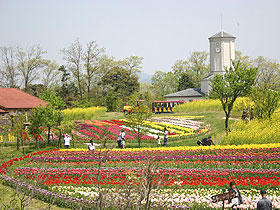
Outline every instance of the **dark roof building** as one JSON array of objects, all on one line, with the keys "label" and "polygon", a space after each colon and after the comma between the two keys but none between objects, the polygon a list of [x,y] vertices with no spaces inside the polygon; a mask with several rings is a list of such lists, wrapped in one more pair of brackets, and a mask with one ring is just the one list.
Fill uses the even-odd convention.
[{"label": "dark roof building", "polygon": [[197,88],[189,88],[187,89],[170,94],[164,96],[168,101],[177,100],[183,100],[187,102],[188,101],[199,100],[205,95],[202,91],[201,93],[201,89]]}]

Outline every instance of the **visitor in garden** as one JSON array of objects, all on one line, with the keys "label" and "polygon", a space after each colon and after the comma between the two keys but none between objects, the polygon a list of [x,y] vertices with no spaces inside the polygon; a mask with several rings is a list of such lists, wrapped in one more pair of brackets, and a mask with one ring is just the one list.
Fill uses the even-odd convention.
[{"label": "visitor in garden", "polygon": [[200,142],[198,139],[197,143],[200,147],[200,145],[204,146],[208,146],[215,145],[212,140],[211,136],[210,135],[207,139],[207,137],[202,139]]},{"label": "visitor in garden", "polygon": [[241,195],[239,190],[236,186],[236,183],[233,181],[230,182],[230,187],[229,192],[235,192],[235,198],[229,199],[229,203],[233,204],[232,205],[232,207],[230,208],[235,209],[239,209],[238,206],[239,205],[243,203]]},{"label": "visitor in garden", "polygon": [[93,143],[93,140],[90,140],[90,143],[86,143],[84,144],[88,145],[89,152],[90,151],[94,151],[96,146],[100,146],[100,144],[97,144]]},{"label": "visitor in garden", "polygon": [[157,136],[158,144],[159,146],[161,143],[161,139],[159,135]]},{"label": "visitor in garden", "polygon": [[168,131],[165,127],[164,129],[164,142],[163,146],[166,146],[167,145],[168,135]]},{"label": "visitor in garden", "polygon": [[67,148],[68,149],[70,145],[71,136],[67,134],[65,134],[64,137],[64,144],[65,148]]},{"label": "visitor in garden", "polygon": [[254,118],[254,110],[255,109],[251,108],[250,115],[250,120],[253,120]]},{"label": "visitor in garden", "polygon": [[125,144],[125,133],[124,129],[122,129],[120,135],[121,137],[120,148],[124,148]]},{"label": "visitor in garden", "polygon": [[117,139],[118,147],[121,148],[122,146],[121,145],[121,140],[122,142],[121,137],[121,135],[119,135]]},{"label": "visitor in garden", "polygon": [[271,200],[267,199],[267,194],[266,190],[261,190],[260,193],[262,197],[262,199],[258,201],[257,206],[257,210],[272,210],[272,204]]}]

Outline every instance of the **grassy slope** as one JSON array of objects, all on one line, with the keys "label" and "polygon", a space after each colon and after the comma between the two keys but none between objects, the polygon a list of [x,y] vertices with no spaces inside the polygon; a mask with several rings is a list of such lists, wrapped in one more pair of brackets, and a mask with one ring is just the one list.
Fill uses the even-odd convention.
[{"label": "grassy slope", "polygon": [[[224,121],[222,118],[224,117],[224,113],[215,111],[216,112],[199,112],[185,113],[181,114],[179,113],[171,115],[166,113],[166,116],[187,115],[204,116],[202,121],[206,124],[211,124],[211,130],[209,133],[196,137],[189,137],[182,139],[173,140],[169,137],[169,146],[189,146],[196,145],[197,139],[201,139],[206,136],[210,135],[214,137],[221,135],[224,131]],[[15,145],[6,145],[0,144],[0,163],[7,161],[13,158],[22,156],[22,151],[17,151]],[[10,201],[14,191],[12,188],[0,184],[0,195],[3,199],[6,204]],[[33,199],[28,209],[34,210],[41,209],[47,209],[48,204],[36,199]],[[100,120],[119,119],[124,117],[122,113],[105,113],[107,114],[96,119]],[[158,147],[156,141],[153,143],[146,143],[144,142],[140,145],[143,147]],[[33,145],[26,146],[26,152],[29,153],[36,151]],[[41,150],[48,150],[53,149],[57,146],[51,146],[41,145]],[[75,147],[81,148],[82,147],[86,148],[86,146],[77,141]],[[136,147],[138,143],[127,143],[126,147]],[[54,206],[50,209],[56,210],[65,209]],[[111,146],[116,146],[115,141]],[[2,205],[0,201],[0,210]],[[218,140],[214,138],[214,142]],[[163,114],[159,116],[164,116]]]}]

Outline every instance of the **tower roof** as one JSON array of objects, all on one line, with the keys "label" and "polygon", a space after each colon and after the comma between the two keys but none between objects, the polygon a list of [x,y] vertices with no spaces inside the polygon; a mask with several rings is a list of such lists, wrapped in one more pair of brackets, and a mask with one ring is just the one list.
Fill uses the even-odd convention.
[{"label": "tower roof", "polygon": [[223,31],[221,31],[217,33],[210,37],[209,38],[209,39],[218,38],[235,38],[233,39],[237,38]]}]

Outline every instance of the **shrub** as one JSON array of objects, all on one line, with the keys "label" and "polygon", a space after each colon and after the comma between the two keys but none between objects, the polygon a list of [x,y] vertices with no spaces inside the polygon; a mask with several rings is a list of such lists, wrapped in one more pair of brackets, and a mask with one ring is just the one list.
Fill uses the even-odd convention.
[{"label": "shrub", "polygon": [[[197,101],[189,102],[179,105],[175,107],[175,112],[178,113],[186,113],[194,111],[196,112],[207,111],[223,111],[222,106],[219,100],[217,99],[208,99],[204,100],[201,100]],[[249,98],[245,97],[239,97],[241,98],[237,98],[236,103],[235,101],[233,111],[242,111],[243,108],[252,107],[253,105],[253,103]]]},{"label": "shrub", "polygon": [[273,116],[272,120],[261,120],[255,119],[249,122],[244,121],[240,120],[233,123],[231,129],[233,131],[223,138],[222,143],[223,144],[237,145],[242,144],[248,144],[271,143],[275,143],[279,142],[280,136],[280,113],[278,113]]},{"label": "shrub", "polygon": [[90,120],[97,116],[104,115],[107,110],[105,107],[91,107],[87,108],[80,108],[66,109],[62,111],[64,116],[64,119],[67,120]]}]

